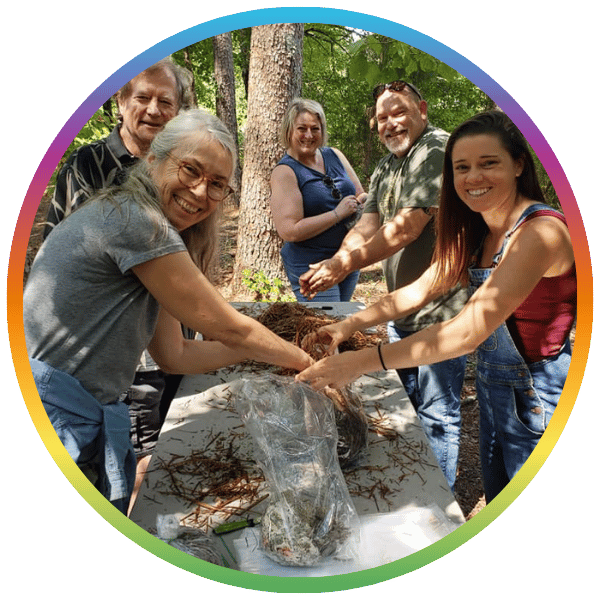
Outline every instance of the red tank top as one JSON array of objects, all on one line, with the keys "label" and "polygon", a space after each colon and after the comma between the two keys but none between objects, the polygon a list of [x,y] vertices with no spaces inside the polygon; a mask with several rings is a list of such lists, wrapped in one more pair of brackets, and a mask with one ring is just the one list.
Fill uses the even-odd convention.
[{"label": "red tank top", "polygon": [[[508,328],[519,351],[528,363],[535,362],[558,353],[565,342],[575,321],[577,296],[576,268],[574,263],[571,268],[563,274],[555,277],[542,278],[532,292],[507,321]],[[538,216],[554,216],[566,224],[566,220],[562,214],[549,210],[540,210],[526,217],[523,222]]]}]

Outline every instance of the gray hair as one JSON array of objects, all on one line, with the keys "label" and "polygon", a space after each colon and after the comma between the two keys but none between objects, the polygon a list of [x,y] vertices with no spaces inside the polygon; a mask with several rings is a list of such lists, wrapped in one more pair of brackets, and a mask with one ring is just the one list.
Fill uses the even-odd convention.
[{"label": "gray hair", "polygon": [[[165,71],[171,74],[175,78],[176,84],[176,95],[178,103],[178,110],[186,110],[195,106],[195,101],[193,91],[193,75],[189,70],[175,63],[170,56],[169,56],[152,65],[137,75],[144,74],[149,75],[161,71]],[[132,89],[131,81],[127,82],[116,94],[114,98],[124,100],[130,96]]]},{"label": "gray hair", "polygon": [[166,124],[164,128],[155,136],[151,144],[149,154],[154,155],[159,162],[163,161],[192,133],[200,132],[208,134],[210,138],[219,142],[231,155],[233,168],[231,172],[235,172],[237,160],[237,150],[234,138],[222,121],[214,115],[202,109],[189,109],[181,112]]},{"label": "gray hair", "polygon": [[[97,198],[114,199],[118,195],[125,195],[145,209],[156,224],[157,238],[165,234],[169,226],[162,210],[160,190],[153,180],[152,173],[156,166],[167,159],[169,154],[184,142],[191,133],[204,132],[211,138],[218,141],[231,155],[234,173],[237,156],[233,138],[223,123],[215,116],[201,109],[191,109],[182,112],[167,123],[163,129],[153,139],[149,154],[155,156],[155,161],[151,164],[145,159],[139,160],[130,170],[126,179],[121,186],[107,189],[99,194]],[[222,209],[222,202],[219,208],[205,219],[183,231],[180,234],[194,262],[205,275],[210,278],[212,262],[219,246],[219,225]]]},{"label": "gray hair", "polygon": [[326,120],[323,108],[317,101],[300,98],[294,98],[289,105],[282,122],[280,133],[280,140],[284,147],[289,147],[295,121],[299,114],[306,112],[313,114],[319,119],[321,125],[322,135],[322,145],[326,145],[327,141],[327,129]]}]

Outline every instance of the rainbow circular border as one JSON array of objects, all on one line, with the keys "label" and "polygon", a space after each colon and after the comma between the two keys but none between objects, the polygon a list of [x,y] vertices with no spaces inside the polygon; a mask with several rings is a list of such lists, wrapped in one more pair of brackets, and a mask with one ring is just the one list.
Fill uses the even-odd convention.
[{"label": "rainbow circular border", "polygon": [[[582,381],[590,345],[592,326],[592,274],[590,254],[583,223],[573,192],[557,159],[540,131],[514,99],[483,71],[464,57],[436,40],[397,23],[361,13],[334,9],[305,7],[261,9],[219,18],[187,29],[156,44],[127,63],[97,88],[76,111],[60,131],[43,158],[30,185],[18,218],[10,256],[7,283],[8,332],[16,373],[29,413],[46,447],[67,478],[90,505],[119,531],[148,551],[182,569],[215,581],[254,590],[277,592],[326,592],[352,589],[388,580],[418,569],[449,553],[480,532],[511,504],[537,473],[557,442],[570,415]],[[317,578],[283,578],[251,574],[216,566],[194,558],[169,546],[143,530],[119,512],[98,493],[77,468],[58,439],[45,413],[35,387],[28,361],[23,328],[22,280],[29,237],[39,203],[54,169],[76,135],[104,101],[138,73],[165,56],[193,43],[221,33],[246,27],[285,22],[306,22],[309,16],[311,22],[344,25],[377,33],[400,40],[436,57],[464,75],[491,97],[511,118],[524,134],[551,178],[567,220],[573,243],[578,277],[578,320],[572,362],[560,401],[548,428],[529,460],[499,496],[472,519],[444,538],[422,550],[387,565],[351,574]]]}]

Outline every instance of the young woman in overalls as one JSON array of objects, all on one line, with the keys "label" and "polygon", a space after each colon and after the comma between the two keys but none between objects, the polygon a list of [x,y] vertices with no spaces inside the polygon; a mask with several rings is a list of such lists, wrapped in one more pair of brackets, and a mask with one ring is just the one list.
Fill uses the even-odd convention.
[{"label": "young woman in overalls", "polygon": [[[480,449],[486,501],[494,499],[530,456],[552,417],[564,385],[571,359],[569,336],[576,317],[576,278],[573,249],[563,214],[545,204],[530,152],[523,136],[506,115],[499,111],[488,111],[468,120],[456,129],[447,143],[439,212],[437,216],[437,244],[433,264],[417,281],[384,297],[380,302],[341,322],[324,327],[314,335],[329,343],[330,355],[299,374],[297,380],[309,382],[316,389],[341,386],[369,372],[428,364],[477,351],[477,393],[480,409]],[[431,326],[397,343],[333,355],[333,351],[354,332],[413,312],[459,282],[470,288],[472,295],[462,311],[451,320]]]}]

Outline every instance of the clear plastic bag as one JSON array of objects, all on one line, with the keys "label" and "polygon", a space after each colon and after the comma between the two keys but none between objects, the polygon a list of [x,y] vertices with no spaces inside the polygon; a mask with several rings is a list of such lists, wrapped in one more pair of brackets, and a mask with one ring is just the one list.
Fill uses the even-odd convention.
[{"label": "clear plastic bag", "polygon": [[263,471],[270,493],[269,502],[261,523],[262,548],[271,559],[281,564],[299,566],[315,565],[322,557],[334,557],[340,559],[354,559],[358,548],[359,520],[351,499],[338,461],[337,450],[338,437],[333,404],[331,400],[304,384],[294,382],[293,378],[267,374],[239,381],[234,393],[236,408],[253,440],[256,460]]},{"label": "clear plastic bag", "polygon": [[337,451],[341,469],[344,470],[353,466],[367,447],[368,435],[368,420],[360,399],[354,391],[353,387],[349,385],[339,390],[327,388],[322,392],[333,401],[338,436]]}]

